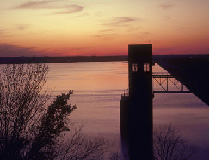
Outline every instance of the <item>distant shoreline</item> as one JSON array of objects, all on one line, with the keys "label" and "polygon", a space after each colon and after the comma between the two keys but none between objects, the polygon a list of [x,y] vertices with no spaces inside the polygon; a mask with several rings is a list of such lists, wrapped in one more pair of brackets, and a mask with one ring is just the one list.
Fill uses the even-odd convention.
[{"label": "distant shoreline", "polygon": [[128,60],[128,56],[75,56],[71,57],[0,57],[0,64],[6,64],[29,63],[69,63],[86,62],[105,62],[122,61],[126,61]]},{"label": "distant shoreline", "polygon": [[[128,55],[121,55],[117,56],[81,56],[63,57],[0,57],[0,64],[9,64],[26,63],[69,63],[88,62],[105,62],[128,61]],[[173,59],[178,58],[187,58],[192,59],[190,58],[199,59],[209,59],[209,55],[208,54],[202,55],[153,55],[153,61],[154,61],[159,58],[169,58]]]}]

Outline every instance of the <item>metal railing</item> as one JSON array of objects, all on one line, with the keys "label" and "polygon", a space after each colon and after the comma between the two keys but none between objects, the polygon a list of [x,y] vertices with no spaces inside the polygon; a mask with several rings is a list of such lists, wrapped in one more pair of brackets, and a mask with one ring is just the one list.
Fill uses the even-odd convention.
[{"label": "metal railing", "polygon": [[120,97],[128,97],[129,95],[129,90],[128,89],[124,90],[124,93],[120,95],[122,96]]}]

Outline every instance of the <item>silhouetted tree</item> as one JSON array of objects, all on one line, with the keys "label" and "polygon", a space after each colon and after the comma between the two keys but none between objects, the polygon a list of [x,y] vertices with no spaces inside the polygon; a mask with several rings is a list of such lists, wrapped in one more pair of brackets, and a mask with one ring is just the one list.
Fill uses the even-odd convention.
[{"label": "silhouetted tree", "polygon": [[197,146],[192,145],[187,142],[176,129],[174,126],[170,125],[164,125],[159,127],[154,130],[153,139],[154,142],[153,143],[154,153],[155,159],[160,160],[191,160],[194,158],[198,151],[199,150]]},{"label": "silhouetted tree", "polygon": [[98,160],[103,159],[103,154],[112,146],[108,141],[101,137],[91,138],[82,132],[82,127],[81,127],[73,129],[70,136],[67,140],[67,142],[65,146],[62,147],[65,149],[60,149],[64,151],[62,154],[62,160],[66,159],[75,160]]},{"label": "silhouetted tree", "polygon": [[[154,156],[154,160],[191,160],[195,159],[199,149],[197,146],[189,144],[182,136],[177,130],[174,126],[170,125],[163,125],[158,127],[154,130],[153,137],[153,144]],[[129,156],[125,154],[120,154],[117,152],[113,153],[112,153],[109,158],[111,160],[128,160],[129,158]]]},{"label": "silhouetted tree", "polygon": [[122,156],[117,152],[110,154],[109,159],[110,160],[120,160]]},{"label": "silhouetted tree", "polygon": [[[48,106],[47,103],[51,96],[47,91],[42,91],[43,87],[46,82],[46,76],[49,70],[45,64],[14,64],[12,65],[7,65],[3,70],[0,76],[0,158],[4,160],[34,160],[39,159],[43,160],[48,159],[87,159],[89,158],[94,159],[102,157],[103,151],[109,147],[108,143],[101,138],[92,140],[82,133],[81,129],[70,131],[68,122],[67,124],[68,117],[72,111],[76,109],[76,105],[72,106],[68,102],[70,95],[74,92],[70,91],[69,93],[60,95],[55,98],[51,105]],[[72,133],[69,141],[64,144],[62,143],[66,133]],[[100,148],[102,152],[99,153]]]}]

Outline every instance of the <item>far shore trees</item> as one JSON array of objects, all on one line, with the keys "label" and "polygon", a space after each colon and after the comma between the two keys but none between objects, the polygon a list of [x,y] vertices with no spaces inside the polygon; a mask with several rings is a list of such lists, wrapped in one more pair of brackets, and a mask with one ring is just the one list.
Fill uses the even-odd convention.
[{"label": "far shore trees", "polygon": [[[80,127],[72,129],[69,125],[69,116],[76,107],[77,106],[68,104],[72,91],[66,94],[62,94],[56,97],[52,103],[48,105],[51,95],[48,91],[43,91],[44,84],[46,83],[46,76],[49,70],[49,68],[44,64],[36,63],[38,64],[17,64],[7,65],[0,74],[0,159],[5,160],[36,160],[70,159],[74,160],[81,159],[90,159],[94,160],[102,158],[104,152],[110,145],[102,138],[91,139],[83,133]],[[67,141],[66,139],[66,135],[69,134]]]}]

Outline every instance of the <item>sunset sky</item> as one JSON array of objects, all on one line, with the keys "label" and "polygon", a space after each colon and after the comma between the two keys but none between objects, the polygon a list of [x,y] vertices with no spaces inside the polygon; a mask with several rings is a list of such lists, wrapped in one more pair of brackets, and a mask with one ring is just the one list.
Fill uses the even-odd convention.
[{"label": "sunset sky", "polygon": [[0,0],[0,57],[9,56],[66,56],[83,55],[87,56],[98,55],[123,55],[127,54],[128,44],[153,43],[153,54],[201,54],[209,53],[209,0],[115,0],[22,0]]}]

